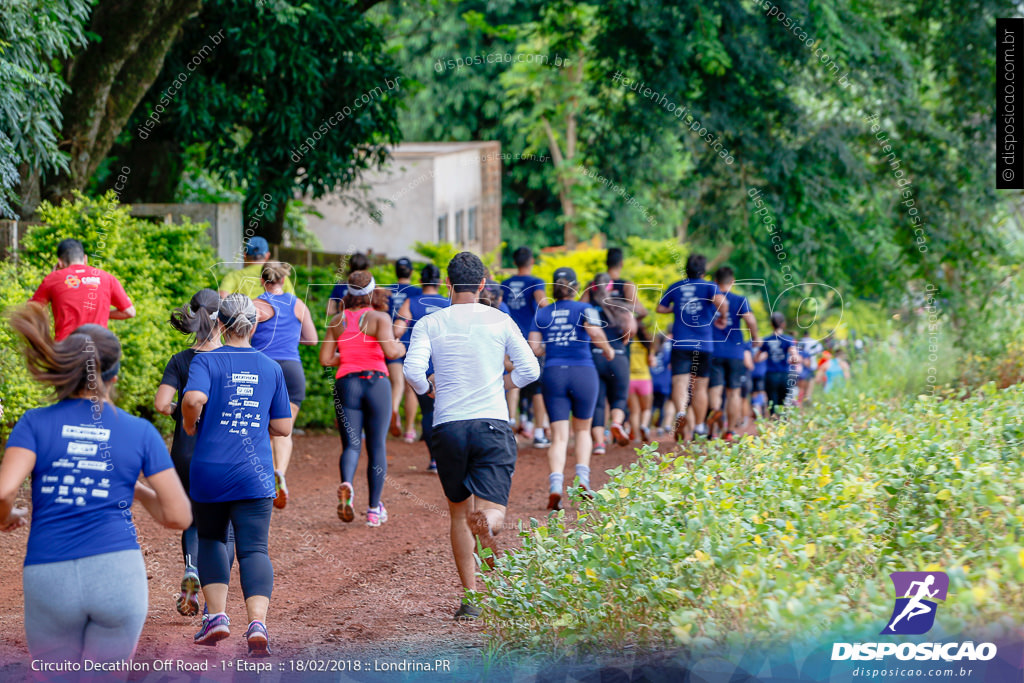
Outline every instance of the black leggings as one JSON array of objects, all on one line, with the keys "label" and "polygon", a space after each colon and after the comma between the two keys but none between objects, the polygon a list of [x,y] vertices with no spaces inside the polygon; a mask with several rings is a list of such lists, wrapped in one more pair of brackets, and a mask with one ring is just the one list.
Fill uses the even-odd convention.
[{"label": "black leggings", "polygon": [[610,361],[605,359],[604,354],[594,354],[593,358],[598,374],[598,385],[597,400],[592,425],[594,427],[603,427],[605,423],[605,403],[607,399],[610,409],[626,410],[628,402],[630,361],[628,355],[616,352],[614,359]]},{"label": "black leggings", "polygon": [[[181,547],[183,555],[183,560],[186,565],[196,567],[199,559],[197,523],[194,519],[192,524],[181,533]],[[176,471],[187,496],[190,490],[190,475],[191,453],[184,455],[179,454],[177,458],[172,457]],[[233,530],[229,522],[227,538],[227,550],[229,569],[233,563],[234,555],[234,537]]]},{"label": "black leggings", "polygon": [[273,498],[261,498],[235,501],[206,503],[193,502],[193,510],[198,532],[198,569],[202,585],[219,583],[228,584],[230,576],[230,557],[227,545],[229,526],[234,529],[235,547],[239,561],[239,573],[244,599],[255,596],[271,597],[273,585],[273,569],[268,550]]},{"label": "black leggings", "polygon": [[[790,372],[770,372],[765,374],[765,390],[766,392],[771,414],[775,414],[777,409],[785,406],[789,385]],[[795,372],[794,374],[794,385],[795,383]]]},{"label": "black leggings", "polygon": [[387,470],[386,451],[386,440],[391,418],[392,393],[389,378],[382,374],[369,378],[357,376],[355,372],[337,379],[334,387],[335,409],[343,448],[339,464],[342,482],[352,482],[356,471],[362,444],[362,434],[365,429],[368,458],[367,474],[369,489],[369,507],[374,508],[379,505]]},{"label": "black leggings", "polygon": [[431,447],[431,438],[433,431],[433,423],[435,400],[426,394],[416,396],[418,401],[421,413],[421,419],[422,439],[427,444],[428,450],[431,460],[435,460]]}]

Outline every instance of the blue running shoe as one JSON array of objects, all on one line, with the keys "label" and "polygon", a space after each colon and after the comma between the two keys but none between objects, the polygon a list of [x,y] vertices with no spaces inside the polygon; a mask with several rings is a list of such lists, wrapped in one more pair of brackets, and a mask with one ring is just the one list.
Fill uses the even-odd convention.
[{"label": "blue running shoe", "polygon": [[219,641],[229,637],[230,633],[229,625],[231,620],[224,614],[214,615],[215,616],[204,615],[202,628],[194,635],[194,643],[198,645],[203,645],[214,646]]},{"label": "blue running shoe", "polygon": [[269,636],[265,625],[257,619],[250,623],[245,636],[247,642],[249,655],[253,657],[264,657],[269,656]]}]

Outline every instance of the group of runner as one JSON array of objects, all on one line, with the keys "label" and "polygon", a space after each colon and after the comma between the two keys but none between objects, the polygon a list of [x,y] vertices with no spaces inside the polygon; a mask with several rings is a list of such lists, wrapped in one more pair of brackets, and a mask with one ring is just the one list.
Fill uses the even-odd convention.
[{"label": "group of runner", "polygon": [[[218,290],[203,289],[170,315],[170,324],[193,342],[169,359],[153,403],[176,422],[170,454],[153,426],[114,407],[109,395],[120,371],[120,343],[106,327],[108,319],[135,314],[117,278],[89,266],[82,243],[66,239],[58,249],[58,264],[28,305],[11,313],[11,326],[23,338],[28,368],[38,380],[55,387],[58,403],[26,412],[12,431],[0,470],[0,529],[10,530],[27,523],[27,511],[13,506],[20,486],[31,474],[33,513],[25,573],[26,633],[32,657],[107,661],[130,657],[147,611],[145,571],[131,514],[136,498],[162,525],[180,530],[184,574],[176,609],[186,616],[200,613],[199,592],[206,602],[195,644],[212,645],[231,634],[226,604],[231,564],[236,556],[248,620],[245,638],[253,657],[270,653],[266,620],[274,579],[268,548],[272,511],[289,503],[286,475],[292,449],[291,433],[306,392],[298,345],[320,343],[319,361],[335,370],[334,403],[341,444],[337,515],[347,523],[355,519],[353,482],[364,440],[368,456],[366,525],[377,528],[389,518],[381,496],[387,471],[387,433],[413,442],[417,408],[430,459],[450,506],[452,551],[463,587],[474,589],[476,542],[497,551],[494,534],[504,518],[517,452],[516,431],[549,451],[548,509],[561,510],[566,489],[564,471],[570,442],[575,439],[574,487],[589,494],[591,455],[603,453],[609,438],[622,445],[651,438],[652,413],[682,441],[709,433],[707,415],[724,409],[726,438],[746,417],[743,396],[758,393],[757,368],[761,362],[769,413],[789,400],[813,350],[786,335],[782,314],[772,314],[773,333],[761,339],[747,300],[731,291],[735,278],[726,266],[705,280],[705,258],[691,254],[684,278],[667,288],[656,309],[675,316],[671,334],[652,333],[635,285],[622,277],[622,250],[609,249],[606,270],[584,286],[571,268],[556,268],[549,296],[545,282],[532,274],[534,254],[523,246],[513,253],[517,273],[498,284],[477,257],[464,251],[448,262],[446,280],[435,263],[422,266],[419,286],[411,285],[412,263],[404,257],[395,263],[398,285],[378,288],[365,256],[353,256],[348,277],[332,291],[322,341],[307,306],[295,296],[287,265],[270,261],[269,245],[257,236],[246,243],[246,267],[227,276]],[[849,371],[839,356],[822,373],[834,384]],[[464,601],[455,618],[476,618],[480,609]],[[51,335],[43,302],[52,304],[56,335]],[[50,598],[55,588],[68,597],[56,606]]]}]

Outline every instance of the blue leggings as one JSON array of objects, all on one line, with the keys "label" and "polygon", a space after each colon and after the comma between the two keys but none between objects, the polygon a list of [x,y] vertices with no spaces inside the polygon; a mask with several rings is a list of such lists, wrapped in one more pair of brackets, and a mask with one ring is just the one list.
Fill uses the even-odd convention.
[{"label": "blue leggings", "polygon": [[234,529],[235,549],[239,562],[240,580],[244,598],[256,596],[271,597],[273,585],[273,567],[269,557],[268,546],[273,497],[224,502],[202,503],[193,501],[193,509],[198,531],[199,543],[198,569],[202,585],[230,582],[230,558],[227,545],[229,526]]},{"label": "blue leggings", "polygon": [[334,386],[335,408],[343,448],[339,464],[342,482],[353,482],[362,445],[362,436],[365,429],[368,460],[367,472],[369,493],[369,507],[374,508],[379,505],[387,470],[386,449],[386,440],[391,418],[391,385],[387,375],[377,374],[372,377],[359,377],[354,373],[337,379]]}]

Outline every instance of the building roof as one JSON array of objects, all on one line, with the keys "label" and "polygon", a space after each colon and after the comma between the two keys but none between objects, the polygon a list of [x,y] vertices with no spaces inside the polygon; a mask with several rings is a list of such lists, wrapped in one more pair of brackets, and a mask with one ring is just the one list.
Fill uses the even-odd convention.
[{"label": "building roof", "polygon": [[462,152],[489,148],[499,144],[499,141],[473,141],[471,142],[408,142],[389,148],[389,152],[392,158],[398,159],[427,158]]}]

